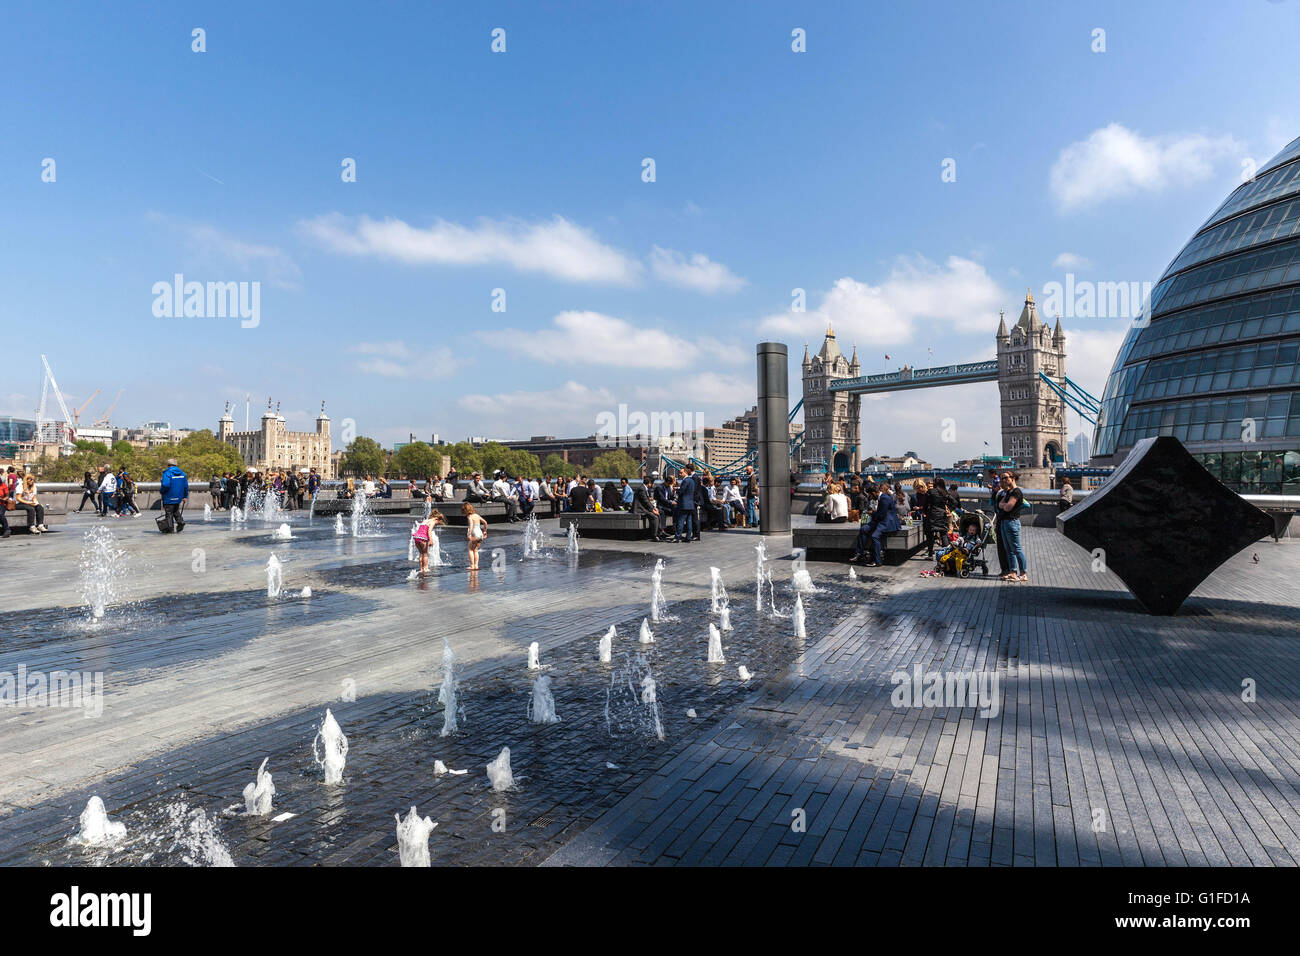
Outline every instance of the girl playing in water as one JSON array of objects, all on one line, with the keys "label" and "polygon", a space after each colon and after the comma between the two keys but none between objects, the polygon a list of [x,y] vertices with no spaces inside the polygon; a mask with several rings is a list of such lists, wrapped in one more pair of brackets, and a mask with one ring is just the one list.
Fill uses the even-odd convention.
[{"label": "girl playing in water", "polygon": [[473,505],[467,502],[462,505],[462,513],[467,519],[467,533],[469,564],[469,571],[477,571],[479,567],[479,550],[486,536],[486,522],[482,516],[478,515]]},{"label": "girl playing in water", "polygon": [[424,576],[428,574],[429,551],[433,536],[433,528],[446,524],[444,515],[439,510],[431,510],[429,517],[417,524],[412,533],[412,537],[419,556],[419,575]]}]

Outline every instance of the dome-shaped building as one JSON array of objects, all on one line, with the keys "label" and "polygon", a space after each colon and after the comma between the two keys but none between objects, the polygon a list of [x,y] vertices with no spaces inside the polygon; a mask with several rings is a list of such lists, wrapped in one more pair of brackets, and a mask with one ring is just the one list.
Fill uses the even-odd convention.
[{"label": "dome-shaped building", "polygon": [[1147,309],[1125,338],[1106,384],[1094,437],[1094,464],[1118,464],[1139,440],[1154,435],[1175,435],[1220,481],[1243,493],[1297,493],[1300,489],[1300,142],[1298,138],[1234,191],[1179,252],[1153,289]]}]

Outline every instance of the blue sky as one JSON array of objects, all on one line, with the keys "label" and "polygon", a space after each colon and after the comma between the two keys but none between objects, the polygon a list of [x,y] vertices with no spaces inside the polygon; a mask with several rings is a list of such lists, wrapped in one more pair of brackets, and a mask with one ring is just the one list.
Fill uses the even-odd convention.
[{"label": "blue sky", "polygon": [[[273,395],[292,427],[308,429],[322,398],[333,418],[383,440],[589,434],[604,409],[689,410],[717,423],[753,404],[755,342],[788,341],[794,364],[831,320],[846,351],[856,342],[865,370],[991,357],[998,309],[1017,315],[1026,290],[1054,281],[1151,282],[1244,173],[1300,134],[1296,90],[1300,3],[1245,0],[1232,3],[779,4],[775,3],[7,4],[0,17],[0,199],[6,239],[0,270],[7,341],[0,413],[30,417],[39,397],[42,350],[74,407],[99,388],[88,418],[125,388],[114,422],[214,427],[225,402],[253,394],[253,418]],[[997,443],[996,388],[989,385],[891,395],[864,408],[863,450],[890,454],[911,448],[942,464]],[[222,317],[155,318],[153,285],[181,272],[188,281],[260,283],[258,326]],[[1128,317],[1067,319],[1071,376],[1098,394]],[[939,443],[945,417],[957,418],[957,442]],[[356,183],[340,180],[343,158],[356,159]],[[807,312],[791,312],[792,289],[805,289]],[[492,29],[505,29],[506,52],[491,52]],[[806,30],[806,53],[791,51],[793,29]],[[192,29],[206,30],[206,52],[192,52]],[[643,158],[655,159],[655,182],[642,181]],[[506,312],[493,312],[493,289],[505,290]],[[44,159],[55,160],[55,182],[42,182]],[[955,160],[956,181],[941,180],[944,160]]]}]

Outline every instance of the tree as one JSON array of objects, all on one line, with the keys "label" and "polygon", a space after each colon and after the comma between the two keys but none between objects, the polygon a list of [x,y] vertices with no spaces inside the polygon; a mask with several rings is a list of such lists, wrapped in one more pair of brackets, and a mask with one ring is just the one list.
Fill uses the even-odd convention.
[{"label": "tree", "polygon": [[509,459],[509,464],[505,467],[512,476],[539,477],[541,473],[541,468],[539,460],[535,454],[521,450],[514,450]]},{"label": "tree", "polygon": [[373,439],[363,436],[359,436],[346,446],[341,466],[342,471],[355,477],[359,477],[369,474],[382,474],[387,458],[383,448]]},{"label": "tree", "polygon": [[577,477],[577,467],[564,460],[558,453],[551,453],[541,464],[541,470],[544,475],[568,478]]},{"label": "tree", "polygon": [[478,448],[482,465],[481,469],[485,475],[490,474],[498,469],[505,469],[509,471],[509,466],[513,450],[498,442],[488,442]]},{"label": "tree", "polygon": [[421,479],[441,473],[442,463],[442,453],[424,442],[415,442],[405,446],[393,454],[392,464],[396,471],[413,479]]},{"label": "tree", "polygon": [[124,441],[116,442],[110,452],[100,442],[86,442],[69,456],[40,464],[40,473],[43,481],[81,481],[85,470],[95,475],[99,466],[104,463],[114,470],[125,466],[136,482],[159,481],[168,459],[175,458],[180,468],[195,481],[205,481],[213,476],[228,472],[238,473],[244,469],[244,462],[234,446],[221,442],[208,428],[193,433],[174,446],[166,445],[148,449],[138,449]]},{"label": "tree", "polygon": [[476,471],[482,472],[484,469],[482,459],[478,449],[466,440],[450,446],[447,451],[451,457],[453,465],[460,475],[467,476]]},{"label": "tree", "polygon": [[149,450],[156,460],[150,464],[157,469],[160,478],[167,458],[175,458],[180,468],[192,479],[202,481],[226,473],[239,473],[244,469],[245,463],[234,446],[218,439],[209,428],[192,433],[172,448],[161,447]]},{"label": "tree", "polygon": [[640,470],[640,464],[621,448],[595,456],[590,471],[592,477],[601,478],[615,478],[626,477],[630,479],[637,476]]}]

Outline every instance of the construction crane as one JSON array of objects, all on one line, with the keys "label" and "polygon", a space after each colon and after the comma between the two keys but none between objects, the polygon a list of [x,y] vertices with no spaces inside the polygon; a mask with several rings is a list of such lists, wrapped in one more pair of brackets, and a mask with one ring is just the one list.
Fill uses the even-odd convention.
[{"label": "construction crane", "polygon": [[112,404],[107,408],[101,417],[94,422],[94,427],[110,427],[110,423],[111,416],[125,390],[123,387],[118,393]]},{"label": "construction crane", "polygon": [[73,411],[73,419],[74,425],[79,425],[79,416],[89,405],[98,394],[100,390],[96,389],[88,399],[83,404],[83,405]]},{"label": "construction crane", "polygon": [[[62,394],[57,385],[46,356],[42,353],[43,376],[41,400],[37,413],[37,423],[35,441],[39,444],[56,444],[71,447],[73,440],[73,420]],[[63,416],[61,420],[51,420],[47,409],[49,395],[51,391]]]}]

